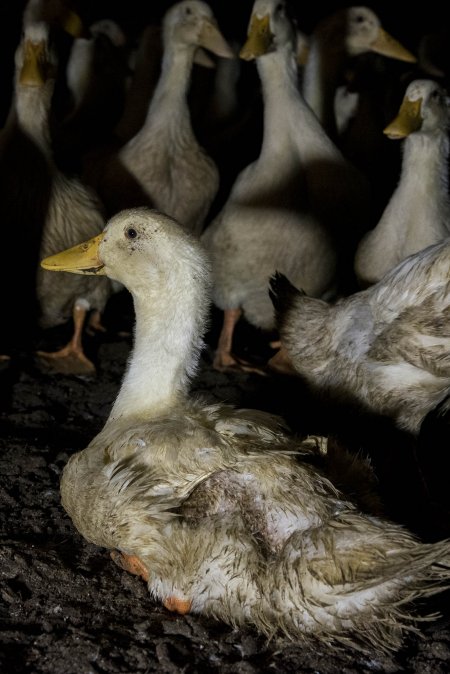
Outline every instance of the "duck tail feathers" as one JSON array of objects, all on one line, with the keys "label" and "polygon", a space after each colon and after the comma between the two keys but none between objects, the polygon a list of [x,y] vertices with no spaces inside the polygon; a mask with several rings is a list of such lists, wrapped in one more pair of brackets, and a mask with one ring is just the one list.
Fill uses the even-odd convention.
[{"label": "duck tail feathers", "polygon": [[450,540],[428,545],[418,543],[386,557],[373,573],[361,576],[351,561],[348,570],[338,565],[332,570],[321,560],[311,566],[305,560],[306,556],[296,543],[294,535],[287,546],[283,562],[271,570],[272,581],[269,594],[264,593],[263,602],[255,612],[254,620],[260,630],[270,637],[276,634],[283,634],[289,639],[310,646],[316,642],[334,649],[352,647],[360,651],[369,652],[373,649],[388,653],[399,649],[407,633],[420,633],[420,624],[438,618],[436,613],[424,615],[412,608],[413,603],[449,589],[450,585]]},{"label": "duck tail feathers", "polygon": [[297,297],[305,295],[304,291],[295,287],[288,279],[285,275],[280,272],[276,271],[270,279],[269,284],[269,295],[274,307],[278,325],[292,308]]}]

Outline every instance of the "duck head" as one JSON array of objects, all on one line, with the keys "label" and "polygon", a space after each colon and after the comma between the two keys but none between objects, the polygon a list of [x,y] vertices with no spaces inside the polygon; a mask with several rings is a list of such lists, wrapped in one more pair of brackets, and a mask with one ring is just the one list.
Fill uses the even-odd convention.
[{"label": "duck head", "polygon": [[402,139],[417,131],[430,132],[437,130],[447,131],[449,122],[450,100],[446,91],[441,85],[431,80],[423,79],[411,82],[406,91],[398,114],[395,118],[383,131],[390,139]]},{"label": "duck head", "polygon": [[345,42],[348,53],[353,56],[370,51],[399,60],[413,63],[417,61],[416,57],[397,40],[384,30],[378,17],[372,10],[364,6],[356,6],[341,10],[341,16],[344,20]]},{"label": "duck head", "polygon": [[205,3],[198,0],[183,0],[172,7],[166,12],[163,22],[163,44],[176,44],[178,49],[191,47],[205,49],[219,57],[234,58],[235,54],[222,35],[218,27],[211,8]]},{"label": "duck head", "polygon": [[256,0],[253,6],[252,14],[249,23],[247,40],[240,51],[240,57],[245,60],[252,60],[277,50],[277,47],[286,44],[295,45],[296,41],[296,34],[293,23],[289,17],[287,5],[283,0]]}]

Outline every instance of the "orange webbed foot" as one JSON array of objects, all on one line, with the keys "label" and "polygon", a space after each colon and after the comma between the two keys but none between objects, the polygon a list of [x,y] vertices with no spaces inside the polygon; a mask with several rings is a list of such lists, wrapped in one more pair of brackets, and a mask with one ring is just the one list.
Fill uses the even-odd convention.
[{"label": "orange webbed foot", "polygon": [[181,615],[187,614],[190,610],[192,605],[192,601],[188,599],[181,599],[174,596],[170,596],[163,601],[164,607],[170,611],[175,612]]},{"label": "orange webbed foot", "polygon": [[141,577],[147,583],[149,579],[149,573],[146,567],[143,563],[140,558],[134,555],[129,555],[119,551],[113,550],[110,554],[113,561],[122,569],[132,574]]},{"label": "orange webbed foot", "polygon": [[86,357],[82,351],[75,350],[68,345],[56,352],[52,352],[36,351],[36,357],[39,368],[48,373],[53,374],[60,374],[84,376],[94,376],[96,373],[95,365]]}]

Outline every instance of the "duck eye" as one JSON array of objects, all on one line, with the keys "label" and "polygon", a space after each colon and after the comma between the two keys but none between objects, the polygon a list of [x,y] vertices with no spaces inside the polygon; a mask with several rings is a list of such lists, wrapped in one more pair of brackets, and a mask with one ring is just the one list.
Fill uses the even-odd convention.
[{"label": "duck eye", "polygon": [[126,230],[126,237],[130,239],[135,239],[137,236],[137,231],[133,228],[131,227]]},{"label": "duck eye", "polygon": [[188,16],[192,14],[192,11],[190,7],[186,7],[185,10],[185,15]]},{"label": "duck eye", "polygon": [[284,8],[284,4],[283,3],[279,3],[276,7],[276,12],[280,13],[282,12]]}]

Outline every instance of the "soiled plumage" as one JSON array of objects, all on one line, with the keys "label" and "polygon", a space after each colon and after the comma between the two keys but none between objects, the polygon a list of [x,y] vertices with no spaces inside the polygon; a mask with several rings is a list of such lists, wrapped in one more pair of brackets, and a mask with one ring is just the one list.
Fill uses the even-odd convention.
[{"label": "soiled plumage", "polygon": [[216,305],[225,312],[224,325],[216,354],[215,365],[220,369],[240,365],[231,352],[234,324],[241,313],[252,324],[267,331],[274,328],[273,308],[268,296],[268,280],[277,269],[286,274],[313,296],[330,296],[349,282],[347,271],[352,267],[348,258],[356,242],[357,233],[367,217],[369,198],[366,181],[344,158],[324,130],[298,90],[295,30],[284,5],[273,0],[258,0],[254,3],[247,41],[241,51],[241,58],[255,59],[262,85],[264,101],[264,137],[259,157],[239,174],[224,207],[201,236],[212,257],[214,281],[213,299]]},{"label": "soiled plumage", "polygon": [[201,46],[223,57],[232,57],[233,53],[218,30],[210,7],[199,0],[183,0],[169,9],[163,20],[163,45],[164,51],[160,79],[153,95],[143,127],[119,152],[119,159],[140,184],[157,208],[175,217],[191,231],[200,234],[209,209],[219,187],[219,174],[215,163],[199,145],[192,130],[187,95],[195,52]]},{"label": "soiled plumage", "polygon": [[333,305],[308,296],[296,289],[281,275],[271,281],[273,300],[276,306],[282,346],[287,353],[296,372],[306,379],[314,388],[339,400],[357,402],[363,409],[391,418],[402,429],[417,435],[425,415],[450,393],[449,339],[450,296],[449,292],[450,242],[446,239],[407,258],[387,274],[375,285],[340,300]]},{"label": "soiled plumage", "polygon": [[408,85],[398,116],[386,127],[385,134],[392,139],[403,139],[403,159],[400,180],[376,227],[365,235],[358,246],[355,257],[355,272],[362,287],[367,286],[380,280],[384,274],[406,257],[449,236],[450,232],[450,200],[448,188],[448,167],[449,145],[448,131],[449,119],[449,101],[446,90],[435,81],[415,80]]},{"label": "soiled plumage", "polygon": [[127,286],[132,295],[136,312],[135,344],[120,391],[104,427],[86,449],[73,455],[64,469],[61,482],[62,503],[78,529],[87,540],[118,552],[114,557],[126,568],[135,570],[146,579],[152,597],[180,613],[192,611],[219,618],[235,625],[252,625],[267,635],[282,634],[308,645],[316,638],[323,644],[345,643],[386,649],[399,647],[404,629],[414,628],[415,621],[406,604],[417,597],[424,597],[442,589],[450,580],[450,542],[423,545],[401,526],[359,512],[331,483],[317,466],[327,443],[324,438],[294,439],[285,432],[280,419],[256,410],[237,410],[222,404],[210,405],[189,395],[189,382],[197,367],[208,310],[209,261],[198,240],[167,215],[145,209],[131,209],[111,218],[102,235],[42,262],[47,270],[106,275]]},{"label": "soiled plumage", "polygon": [[[63,247],[69,246],[79,239],[101,231],[105,223],[100,203],[95,194],[75,178],[69,177],[59,171],[53,162],[49,128],[49,119],[53,89],[56,73],[56,59],[49,46],[47,27],[42,23],[27,26],[16,54],[16,77],[14,109],[20,129],[37,147],[49,173],[49,193],[45,211],[41,211],[40,256],[46,256]],[[65,275],[55,278],[38,266],[36,282],[41,326],[47,328],[66,322],[73,316],[75,322],[74,337],[66,349],[56,355],[39,352],[39,361],[52,369],[82,374],[95,372],[94,365],[85,357],[81,344],[81,332],[85,317],[90,310],[103,311],[111,291],[110,281],[106,279],[84,279],[80,277]]]}]

